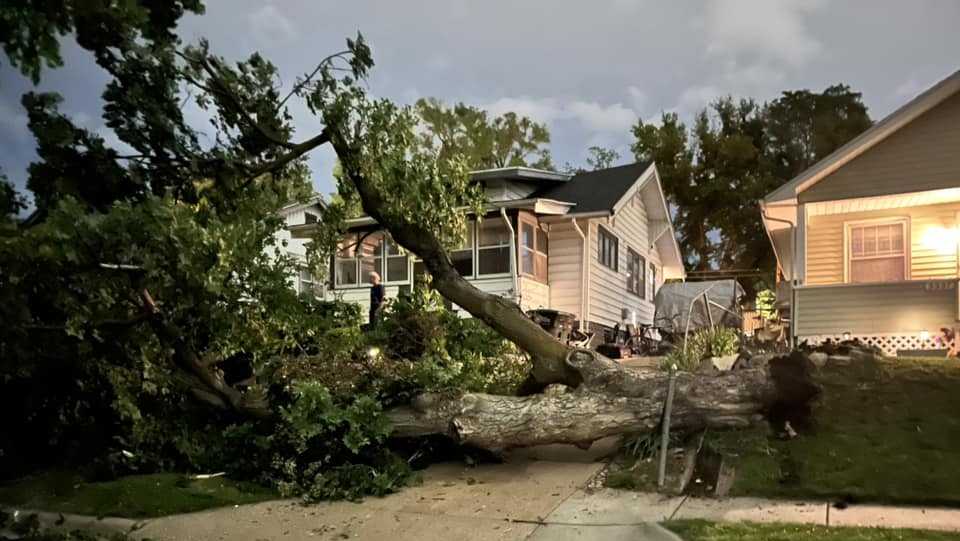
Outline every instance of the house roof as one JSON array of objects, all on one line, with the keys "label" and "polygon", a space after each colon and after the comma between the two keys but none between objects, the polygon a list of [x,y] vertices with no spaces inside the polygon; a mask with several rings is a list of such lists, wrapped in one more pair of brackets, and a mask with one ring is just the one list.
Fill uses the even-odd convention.
[{"label": "house roof", "polygon": [[565,182],[541,188],[528,197],[533,198],[541,198],[569,202],[575,204],[571,212],[576,214],[602,212],[614,212],[616,205],[653,163],[648,161],[577,174]]},{"label": "house roof", "polygon": [[815,184],[844,165],[885,139],[918,117],[960,91],[960,71],[957,71],[930,88],[880,121],[864,132],[765,197],[764,202],[768,204],[775,204],[779,202],[794,203],[797,195]]}]

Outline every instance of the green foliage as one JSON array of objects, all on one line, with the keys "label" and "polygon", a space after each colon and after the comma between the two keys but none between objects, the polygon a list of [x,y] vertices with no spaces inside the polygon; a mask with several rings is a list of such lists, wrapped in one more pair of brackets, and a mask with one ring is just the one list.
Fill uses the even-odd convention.
[{"label": "green foliage", "polygon": [[721,98],[699,113],[689,127],[673,113],[664,113],[659,126],[640,122],[633,128],[635,139],[633,150],[638,160],[656,160],[665,193],[674,209],[679,241],[688,266],[699,269],[719,268],[766,269],[773,273],[776,261],[758,215],[757,201],[870,126],[871,122],[860,95],[845,85],[834,85],[819,93],[804,90],[784,92],[779,98],[764,104],[748,99]]},{"label": "green foliage", "polygon": [[675,365],[681,371],[695,371],[703,359],[713,357],[719,357],[736,354],[739,349],[739,333],[735,328],[717,327],[700,329],[688,336],[686,340],[680,340],[675,346],[661,361],[661,367],[666,370]]},{"label": "green foliage", "polygon": [[[328,143],[339,156],[338,198],[324,205],[308,263],[320,268],[362,200],[369,214],[434,231],[445,247],[461,243],[468,213],[481,209],[482,193],[466,174],[472,163],[466,146],[482,140],[488,158],[514,164],[535,155],[540,166],[550,166],[545,127],[511,114],[491,119],[467,107],[457,122],[483,120],[483,127],[457,138],[459,147],[435,146],[424,139],[425,111],[369,97],[363,80],[373,65],[370,49],[360,34],[282,93],[277,68],[257,52],[236,63],[215,55],[206,41],[183,47],[174,30],[183,11],[203,11],[197,0],[90,5],[65,0],[52,6],[15,0],[0,7],[0,40],[11,63],[37,79],[43,66],[60,64],[58,35],[70,35],[92,53],[107,76],[102,118],[123,144],[122,155],[97,133],[81,128],[59,110],[64,99],[51,93],[29,93],[22,99],[40,158],[29,167],[28,184],[37,208],[26,221],[10,218],[23,207],[18,193],[1,184],[3,231],[0,240],[0,406],[7,416],[0,437],[0,478],[48,464],[88,464],[91,475],[105,477],[131,472],[223,469],[316,499],[388,493],[410,478],[408,464],[387,448],[383,408],[421,391],[510,390],[527,368],[526,361],[486,327],[457,318],[424,292],[396,302],[376,333],[360,333],[356,307],[298,299],[287,282],[297,267],[277,240],[283,205],[312,197],[306,153]],[[300,98],[325,127],[320,133],[296,141],[288,102]],[[182,114],[190,101],[210,116],[209,134],[199,132]],[[237,403],[265,404],[251,422]],[[389,204],[371,199],[370,190],[391,196]]]},{"label": "green foliage", "polygon": [[588,156],[586,160],[588,166],[590,170],[596,170],[605,169],[613,166],[620,158],[620,153],[613,149],[596,146],[592,146],[588,148]]},{"label": "green foliage", "polygon": [[435,149],[441,157],[464,156],[468,170],[477,170],[515,166],[524,166],[552,170],[553,166],[549,150],[550,136],[546,126],[512,112],[491,118],[487,111],[460,103],[449,108],[435,98],[417,100],[416,109],[426,129],[419,139],[426,148]]},{"label": "green foliage", "polygon": [[764,318],[772,318],[776,313],[775,305],[776,299],[776,293],[772,290],[766,289],[757,292],[755,302],[756,309],[759,315]]}]

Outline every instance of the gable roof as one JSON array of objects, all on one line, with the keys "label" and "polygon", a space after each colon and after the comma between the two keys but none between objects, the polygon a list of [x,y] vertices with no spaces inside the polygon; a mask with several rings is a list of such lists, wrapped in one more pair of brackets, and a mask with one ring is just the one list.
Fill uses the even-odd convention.
[{"label": "gable roof", "polygon": [[763,201],[767,203],[786,202],[793,202],[796,196],[885,139],[917,118],[960,91],[960,71],[957,71],[919,95],[844,145],[765,197]]},{"label": "gable roof", "polygon": [[541,198],[569,202],[574,204],[571,214],[608,212],[613,213],[617,204],[653,163],[648,161],[577,174],[565,182],[541,188],[531,194],[528,198]]}]

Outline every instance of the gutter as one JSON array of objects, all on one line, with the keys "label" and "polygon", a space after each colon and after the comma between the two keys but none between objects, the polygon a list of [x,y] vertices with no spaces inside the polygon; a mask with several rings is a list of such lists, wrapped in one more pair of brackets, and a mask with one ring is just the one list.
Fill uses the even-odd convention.
[{"label": "gutter", "polygon": [[590,283],[588,279],[589,266],[588,253],[589,249],[586,235],[577,222],[576,218],[572,218],[571,223],[582,240],[582,245],[581,286],[581,315],[580,328],[581,332],[585,332],[588,328],[589,308],[589,287]]},{"label": "gutter", "polygon": [[510,272],[513,285],[514,296],[518,305],[520,304],[521,298],[520,292],[518,286],[518,275],[516,263],[517,259],[516,238],[516,234],[511,222],[507,216],[505,207],[500,207],[500,213],[510,233],[510,251],[511,255],[510,260]]},{"label": "gutter", "polygon": [[[766,214],[766,208],[762,199],[759,203],[762,219],[787,224],[793,232],[792,246],[793,252],[791,262],[791,280],[790,307],[791,311],[790,318],[790,334],[789,339],[791,345],[795,345],[796,339],[795,333],[798,316],[798,310],[796,294],[797,276],[797,257],[796,253],[797,249],[797,238],[798,230],[795,224],[788,220],[771,217]],[[776,247],[769,230],[764,223],[764,228],[772,247],[779,267],[780,265],[780,259]]]}]

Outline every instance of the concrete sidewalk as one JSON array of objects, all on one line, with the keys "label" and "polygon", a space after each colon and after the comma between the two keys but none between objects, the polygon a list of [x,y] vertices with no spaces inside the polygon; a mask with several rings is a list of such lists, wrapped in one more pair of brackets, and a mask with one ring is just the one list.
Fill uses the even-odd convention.
[{"label": "concrete sidewalk", "polygon": [[[204,540],[297,540],[388,539],[392,541],[531,540],[680,541],[656,523],[672,519],[702,519],[731,522],[740,521],[802,523],[830,526],[877,526],[960,531],[960,509],[856,505],[840,511],[822,502],[775,501],[751,498],[705,499],[684,498],[606,489],[590,490],[584,488],[605,464],[599,463],[556,462],[516,459],[508,463],[467,468],[460,464],[438,464],[425,471],[423,484],[384,498],[368,498],[361,503],[331,502],[305,506],[290,499],[145,520],[138,524],[133,536],[161,541]],[[71,517],[70,523],[94,520],[90,517]],[[130,528],[117,523],[111,529]]]},{"label": "concrete sidewalk", "polygon": [[305,506],[293,501],[279,501],[152,519],[135,532],[136,537],[158,540],[264,540],[371,539],[440,541],[459,540],[589,539],[651,541],[676,541],[676,537],[656,525],[639,522],[599,525],[552,519],[553,513],[571,497],[584,494],[582,488],[604,465],[599,463],[572,463],[537,461],[517,461],[510,463],[469,468],[459,464],[434,465],[425,472],[423,484],[384,498],[368,498],[361,503],[333,502]]}]

